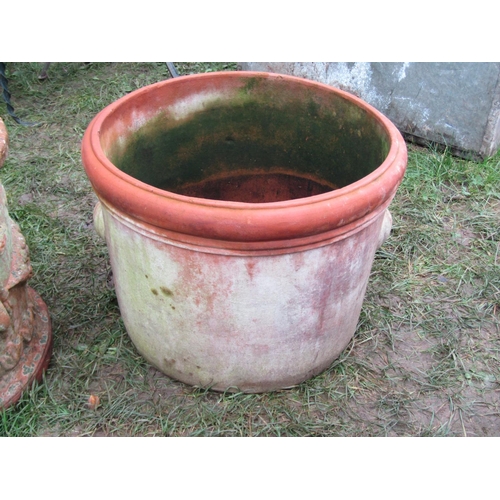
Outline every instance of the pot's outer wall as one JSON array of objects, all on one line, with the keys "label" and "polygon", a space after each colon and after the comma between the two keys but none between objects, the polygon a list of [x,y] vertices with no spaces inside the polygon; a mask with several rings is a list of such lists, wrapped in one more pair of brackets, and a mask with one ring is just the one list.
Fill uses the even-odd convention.
[{"label": "pot's outer wall", "polygon": [[289,387],[305,380],[325,370],[348,344],[355,331],[381,229],[384,213],[361,231],[334,243],[305,251],[275,255],[238,255],[205,253],[202,248],[180,247],[105,209],[103,213],[106,235],[121,313],[127,330],[138,351],[151,363],[167,375],[189,384],[221,391],[263,392]]},{"label": "pot's outer wall", "polygon": [[[84,136],[82,154],[85,169],[100,200],[94,215],[96,228],[107,241],[121,314],[130,337],[139,351],[149,362],[168,375],[189,384],[224,391],[262,392],[285,388],[297,384],[325,370],[346,346],[354,335],[375,252],[390,230],[391,219],[387,209],[403,176],[406,165],[406,147],[400,134],[388,120],[357,98],[320,84],[296,78],[262,73],[230,72],[181,77],[151,86],[130,94],[102,111],[91,123]],[[331,95],[361,109],[352,113],[365,116],[380,133],[378,154],[385,151],[379,167],[370,158],[361,178],[336,190],[304,198],[268,203],[248,203],[191,197],[159,189],[118,169],[107,156],[120,160],[129,143],[128,138],[158,119],[158,109],[168,109],[182,120],[205,105],[204,96],[231,94],[256,78],[288,89],[301,87],[325,100]],[[133,174],[142,178],[141,168],[148,169],[147,162]],[[139,167],[129,165],[124,167],[131,172]]]}]

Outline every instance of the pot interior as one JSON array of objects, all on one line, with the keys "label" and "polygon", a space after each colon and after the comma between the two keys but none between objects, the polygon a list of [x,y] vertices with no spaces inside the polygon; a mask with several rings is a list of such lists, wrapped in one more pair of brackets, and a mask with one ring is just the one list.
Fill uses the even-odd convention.
[{"label": "pot interior", "polygon": [[[374,114],[342,95],[324,86],[306,85],[297,80],[291,81],[258,77],[231,77],[228,85],[220,75],[204,82],[201,78],[195,86],[182,79],[170,80],[171,93],[166,85],[153,91],[147,100],[143,95],[134,106],[130,95],[128,104],[117,108],[102,125],[101,137],[104,153],[117,168],[148,185],[179,194],[207,199],[255,203],[283,201],[322,194],[355,182],[372,172],[384,162],[390,148],[390,135]],[[120,121],[132,124],[118,133],[115,126]],[[157,103],[157,111],[151,112],[152,103]]]}]

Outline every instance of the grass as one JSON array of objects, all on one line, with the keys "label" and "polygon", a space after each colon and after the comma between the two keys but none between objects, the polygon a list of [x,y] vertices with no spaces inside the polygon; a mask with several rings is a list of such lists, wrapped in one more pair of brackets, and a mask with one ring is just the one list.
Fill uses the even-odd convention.
[{"label": "grass", "polygon": [[[0,436],[477,436],[500,435],[500,232],[500,155],[478,163],[455,158],[448,152],[409,145],[408,172],[390,208],[394,219],[393,232],[376,256],[357,332],[347,350],[324,373],[292,389],[268,394],[221,394],[190,387],[170,379],[152,368],[138,355],[124,330],[111,280],[111,270],[105,243],[93,232],[92,211],[96,200],[80,162],[80,142],[85,128],[98,110],[136,88],[170,77],[164,63],[53,63],[47,81],[38,82],[39,63],[12,63],[7,65],[12,102],[19,118],[43,123],[37,127],[16,126],[0,103],[0,112],[10,132],[10,154],[0,176],[7,193],[10,214],[19,224],[29,246],[34,275],[29,284],[44,298],[51,314],[55,348],[44,382],[26,391],[17,405],[0,412]],[[237,68],[234,63],[175,63],[180,74]],[[100,403],[94,410],[87,405],[90,394],[99,396]]]}]

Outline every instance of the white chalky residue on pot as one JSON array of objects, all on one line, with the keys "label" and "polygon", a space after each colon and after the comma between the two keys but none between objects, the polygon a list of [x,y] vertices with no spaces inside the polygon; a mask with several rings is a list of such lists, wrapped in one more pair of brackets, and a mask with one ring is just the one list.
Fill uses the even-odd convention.
[{"label": "white chalky residue on pot", "polygon": [[225,94],[218,92],[202,92],[193,94],[183,99],[180,99],[167,108],[169,115],[177,120],[181,120],[184,119],[191,114],[201,111],[209,104],[211,104],[222,98]]}]

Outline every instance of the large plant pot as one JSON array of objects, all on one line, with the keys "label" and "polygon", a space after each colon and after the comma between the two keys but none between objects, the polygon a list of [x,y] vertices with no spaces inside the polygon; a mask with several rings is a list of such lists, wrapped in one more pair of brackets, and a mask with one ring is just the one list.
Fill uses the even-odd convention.
[{"label": "large plant pot", "polygon": [[404,174],[407,158],[405,143],[396,128],[376,110],[354,96],[322,84],[283,75],[247,72],[224,72],[176,78],[137,90],[104,109],[92,121],[83,137],[82,154],[84,167],[99,199],[94,215],[96,228],[107,241],[119,305],[127,331],[139,352],[152,364],[171,377],[187,383],[216,390],[262,392],[293,386],[323,371],[336,359],[354,335],[375,252],[390,231],[391,223],[387,209]]},{"label": "large plant pot", "polygon": [[[52,350],[52,337],[50,320],[47,307],[39,295],[27,283],[32,273],[28,248],[18,225],[9,217],[5,190],[0,183],[0,409],[4,409],[16,403],[25,390],[29,389],[33,382],[40,381],[49,363]],[[8,152],[8,133],[0,117],[0,168],[3,164]]]}]

